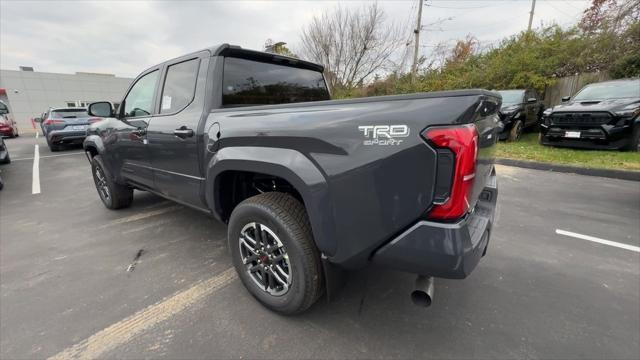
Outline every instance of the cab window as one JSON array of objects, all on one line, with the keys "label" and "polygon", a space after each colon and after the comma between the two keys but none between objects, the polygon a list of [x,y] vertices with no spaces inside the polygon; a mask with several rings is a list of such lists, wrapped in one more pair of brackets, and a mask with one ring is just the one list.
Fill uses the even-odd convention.
[{"label": "cab window", "polygon": [[124,110],[124,117],[134,117],[147,116],[151,116],[155,91],[157,84],[160,71],[156,70],[150,73],[149,73],[138,79],[138,80],[134,85],[125,99]]},{"label": "cab window", "polygon": [[177,112],[183,109],[193,100],[198,69],[199,59],[194,59],[171,65],[168,68],[161,98],[161,106],[160,113],[164,114]]}]

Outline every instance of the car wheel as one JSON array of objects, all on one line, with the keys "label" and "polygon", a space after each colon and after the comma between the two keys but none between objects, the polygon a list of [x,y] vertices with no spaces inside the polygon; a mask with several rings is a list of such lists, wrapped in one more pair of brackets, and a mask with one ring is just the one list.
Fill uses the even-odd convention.
[{"label": "car wheel", "polygon": [[113,210],[123,208],[130,206],[133,200],[133,189],[125,185],[117,184],[110,175],[104,164],[100,155],[95,155],[92,160],[92,172],[96,188],[101,200],[106,207]]},{"label": "car wheel", "polygon": [[508,137],[508,141],[518,141],[520,138],[522,134],[523,130],[523,124],[521,120],[517,120],[513,125]]},{"label": "car wheel", "polygon": [[11,154],[7,153],[5,159],[0,162],[0,163],[4,164],[8,164],[12,162],[11,161],[10,155]]},{"label": "car wheel", "polygon": [[640,125],[636,125],[634,129],[632,135],[629,147],[629,150],[633,151],[640,152]]},{"label": "car wheel", "polygon": [[277,192],[268,192],[246,199],[235,208],[230,218],[228,230],[228,240],[234,266],[243,284],[256,299],[269,309],[284,314],[294,314],[306,311],[323,293],[323,276],[319,251],[315,245],[306,211],[301,203],[291,195]]}]

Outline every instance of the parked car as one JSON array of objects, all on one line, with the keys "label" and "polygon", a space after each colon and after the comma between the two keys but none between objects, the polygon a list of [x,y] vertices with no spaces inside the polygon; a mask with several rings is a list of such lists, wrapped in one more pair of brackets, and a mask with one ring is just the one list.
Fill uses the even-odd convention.
[{"label": "parked car", "polygon": [[331,101],[321,65],[268,53],[246,50],[236,46],[222,45],[155,65],[136,77],[116,114],[108,101],[90,104],[89,115],[109,118],[89,127],[84,143],[99,197],[108,209],[127,208],[132,202],[134,189],[146,190],[202,211],[228,224],[228,241],[233,263],[244,285],[253,296],[270,309],[287,314],[302,312],[314,303],[325,290],[331,292],[342,269],[360,268],[372,262],[394,269],[419,274],[412,297],[417,304],[429,305],[433,294],[433,277],[462,279],[469,275],[487,250],[497,198],[497,188],[493,154],[498,134],[499,94],[483,90],[466,90]]},{"label": "parked car", "polygon": [[586,85],[572,98],[566,97],[562,99],[563,103],[552,108],[545,110],[541,127],[541,144],[548,145],[595,149],[624,149],[640,151],[640,78],[602,82]]},{"label": "parked car", "polygon": [[47,111],[43,118],[36,118],[36,121],[40,121],[43,134],[46,138],[47,143],[51,151],[59,151],[62,145],[69,144],[82,144],[89,124],[102,120],[102,118],[89,116],[85,108],[52,108]]},{"label": "parked car", "polygon": [[12,137],[11,138],[19,136],[18,128],[14,118],[11,113],[9,108],[4,102],[0,101],[0,136]]},{"label": "parked car", "polygon": [[[1,136],[0,139],[0,164],[7,164],[11,162],[10,155],[3,138]],[[4,183],[1,176],[0,177],[0,190],[2,190]]]},{"label": "parked car", "polygon": [[500,134],[500,140],[517,141],[525,129],[532,127],[537,125],[543,112],[544,108],[534,89],[516,89],[514,90],[496,90],[502,97],[502,106],[499,112],[500,119],[503,129]]}]

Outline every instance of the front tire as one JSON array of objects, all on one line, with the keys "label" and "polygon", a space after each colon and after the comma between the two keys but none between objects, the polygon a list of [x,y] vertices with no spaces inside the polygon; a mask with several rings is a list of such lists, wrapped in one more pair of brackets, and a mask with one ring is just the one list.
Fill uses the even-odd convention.
[{"label": "front tire", "polygon": [[118,184],[115,182],[105,166],[103,161],[100,155],[95,155],[92,160],[92,172],[96,188],[103,203],[108,209],[114,210],[129,207],[133,200],[133,189],[125,185]]},{"label": "front tire", "polygon": [[523,124],[522,120],[517,120],[513,125],[511,131],[509,132],[508,141],[518,141],[520,138],[522,134],[524,125]]},{"label": "front tire", "polygon": [[284,314],[296,314],[305,311],[323,294],[323,281],[320,254],[314,242],[310,224],[305,209],[301,203],[291,195],[277,192],[268,192],[246,199],[235,208],[230,218],[228,230],[228,240],[234,266],[241,280],[249,292],[260,302],[269,309]]}]

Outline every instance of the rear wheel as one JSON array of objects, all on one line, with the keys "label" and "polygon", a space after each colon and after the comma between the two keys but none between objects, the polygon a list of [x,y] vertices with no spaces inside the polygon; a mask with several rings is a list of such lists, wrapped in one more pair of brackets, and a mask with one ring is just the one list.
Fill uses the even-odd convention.
[{"label": "rear wheel", "polygon": [[11,159],[9,153],[7,153],[5,159],[1,161],[0,162],[0,163],[4,164],[8,164],[11,163]]},{"label": "rear wheel", "polygon": [[518,141],[520,138],[522,134],[523,130],[523,123],[521,120],[517,120],[513,125],[508,138],[509,141]]},{"label": "rear wheel", "polygon": [[243,284],[256,299],[269,309],[285,314],[294,314],[302,312],[307,309],[321,296],[323,289],[321,261],[319,252],[314,243],[310,225],[304,206],[291,195],[277,192],[270,192],[258,195],[245,200],[234,209],[230,219],[228,230],[228,241],[234,265]]},{"label": "rear wheel", "polygon": [[640,125],[638,125],[634,128],[629,146],[629,150],[633,151],[640,152]]},{"label": "rear wheel", "polygon": [[131,205],[133,198],[133,189],[127,186],[116,183],[110,175],[104,164],[100,155],[95,155],[92,160],[92,171],[95,185],[101,200],[106,207],[113,210],[127,207]]},{"label": "rear wheel", "polygon": [[47,144],[49,148],[52,152],[56,152],[60,150],[60,145],[59,145],[52,143],[48,138],[47,140]]}]

